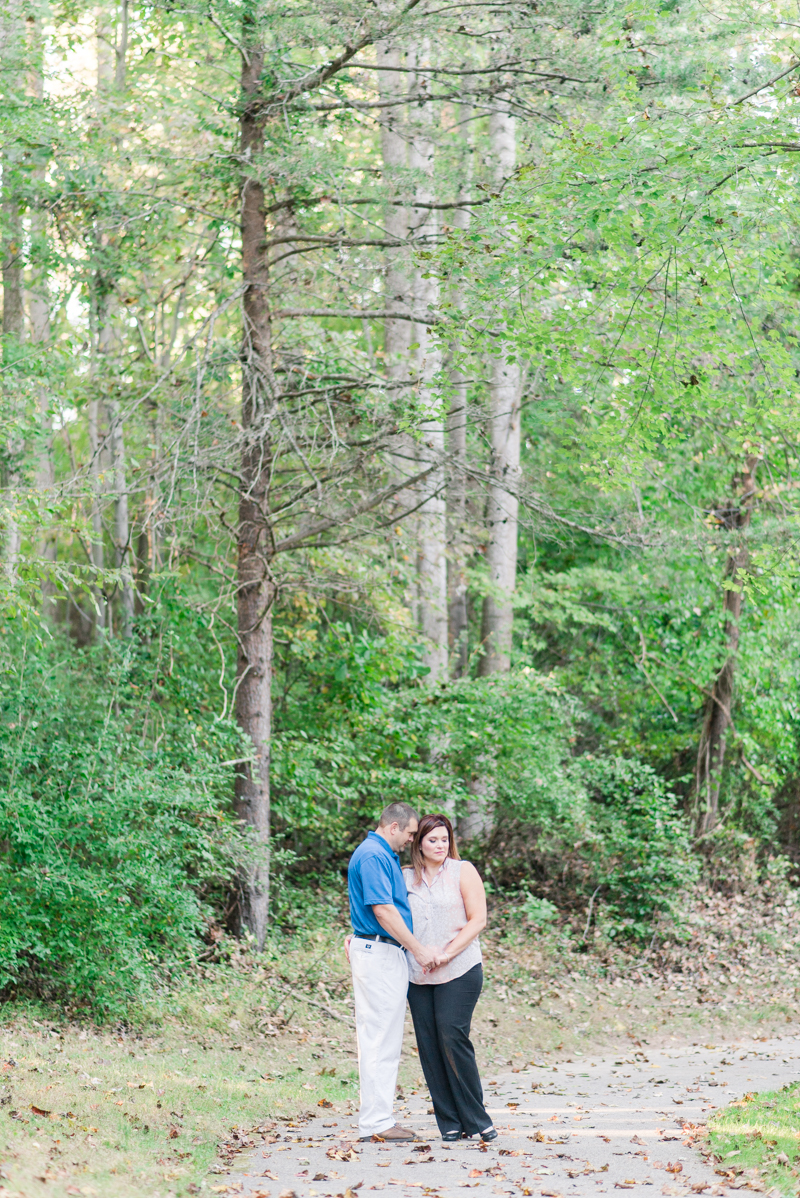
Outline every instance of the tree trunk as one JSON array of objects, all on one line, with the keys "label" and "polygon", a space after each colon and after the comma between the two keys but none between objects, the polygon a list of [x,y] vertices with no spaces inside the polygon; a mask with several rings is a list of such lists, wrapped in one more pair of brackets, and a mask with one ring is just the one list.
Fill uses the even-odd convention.
[{"label": "tree trunk", "polygon": [[[451,372],[452,392],[448,416],[447,445],[449,463],[447,497],[447,551],[448,619],[448,643],[452,677],[457,678],[467,676],[469,655],[466,564],[467,559],[466,525],[467,511],[466,466],[468,413],[467,408],[468,391],[466,376],[457,368]],[[467,199],[472,179],[472,147],[467,136],[461,172],[461,197]],[[466,232],[470,223],[470,209],[455,209],[453,226]],[[469,129],[468,118],[471,111],[463,105],[461,115],[465,128]],[[456,308],[463,307],[463,298],[460,290],[455,297]]]},{"label": "tree trunk", "polygon": [[[720,789],[728,729],[732,726],[732,707],[740,633],[740,621],[743,603],[742,580],[749,563],[749,549],[743,535],[729,550],[725,573],[726,585],[723,596],[723,612],[725,648],[725,660],[715,679],[706,701],[697,759],[695,783],[695,813],[697,834],[704,835],[712,832],[718,821]],[[745,469],[735,480],[739,489],[739,497],[730,504],[715,510],[714,514],[721,525],[732,532],[744,532],[750,524],[755,494],[755,475],[758,459],[754,456],[747,456]]]},{"label": "tree trunk", "polygon": [[[444,475],[445,431],[434,388],[434,380],[442,368],[441,351],[434,342],[428,324],[418,323],[413,326],[417,344],[417,369],[419,380],[420,437],[417,447],[418,467],[436,462],[438,466],[422,483],[426,495],[419,507],[417,573],[418,614],[419,628],[423,638],[423,660],[429,669],[428,682],[434,685],[448,678],[448,629],[445,479]],[[426,203],[434,202],[434,144],[432,139],[433,113],[429,103],[417,110],[417,125],[411,145],[410,166],[416,173],[415,198]],[[426,265],[418,262],[414,277],[415,311],[433,316],[439,305],[439,284]],[[435,210],[415,206],[412,210],[413,233],[421,247],[431,246],[437,230]],[[425,65],[431,50],[425,41],[421,47],[420,62]],[[424,73],[417,68],[417,87],[424,90]]]},{"label": "tree trunk", "polygon": [[[402,198],[407,188],[408,154],[408,141],[406,133],[400,130],[403,110],[399,105],[387,109],[381,125],[381,145],[383,165],[382,182],[387,200]],[[411,324],[408,320],[385,320],[384,325],[384,357],[387,378],[392,386],[393,398],[398,399],[402,386],[408,379]],[[404,247],[393,248],[386,252],[387,266],[385,280],[386,307],[392,311],[409,312],[410,288],[408,254]],[[381,102],[390,102],[403,94],[407,87],[407,77],[401,70],[403,54],[398,47],[388,42],[379,42],[376,47],[376,61],[378,65],[398,69],[377,74]],[[408,209],[401,204],[387,203],[384,218],[384,227],[387,238],[405,241],[408,236]],[[413,462],[406,462],[405,467],[410,474]]]},{"label": "tree trunk", "polygon": [[115,46],[115,62],[114,83],[115,89],[119,92],[124,92],[126,85],[126,60],[128,44],[129,10],[128,0],[120,0],[120,7]]},{"label": "tree trunk", "polygon": [[[490,589],[484,600],[482,618],[482,637],[483,655],[479,664],[479,673],[483,676],[509,671],[513,628],[513,595],[516,581],[518,519],[518,502],[517,491],[520,455],[520,420],[521,378],[519,365],[504,355],[492,360],[491,369],[489,434],[491,450],[490,476],[486,518],[488,539],[486,555]],[[515,119],[504,111],[497,111],[490,116],[490,133],[496,178],[500,182],[512,175],[515,164]]]},{"label": "tree trunk", "polygon": [[[46,210],[35,200],[30,219],[31,259],[30,276],[28,282],[28,301],[31,341],[38,346],[48,345],[51,339],[50,306],[47,268],[43,264],[47,260],[49,225]],[[50,407],[50,391],[45,383],[39,382],[36,389],[39,423],[39,442],[37,447],[35,484],[40,503],[52,494],[55,484],[55,474],[53,456],[53,422]],[[35,20],[32,33],[35,66],[29,71],[29,88],[38,101],[42,101],[44,93],[41,59],[43,51],[40,21]],[[37,556],[46,562],[53,562],[56,557],[56,539],[53,532],[46,530],[39,543]],[[54,583],[50,573],[45,571],[42,583],[42,592],[46,610],[51,606],[50,601],[54,593]],[[46,177],[46,161],[40,160],[30,173],[35,186],[42,187]]]},{"label": "tree trunk", "polygon": [[88,433],[91,458],[90,465],[90,475],[92,496],[91,505],[91,540],[90,551],[92,564],[97,573],[92,585],[92,593],[95,604],[94,627],[101,630],[105,628],[107,623],[105,588],[96,580],[102,577],[105,565],[102,515],[100,498],[102,490],[101,442],[99,425],[101,404],[98,398],[91,398],[88,404]]},{"label": "tree trunk", "polygon": [[111,469],[114,498],[114,526],[115,564],[120,574],[120,609],[119,632],[122,637],[129,638],[133,633],[134,608],[135,600],[131,563],[132,553],[125,455],[124,431],[119,401],[114,399],[107,401],[111,458]]},{"label": "tree trunk", "polygon": [[[6,360],[15,357],[24,338],[22,206],[17,164],[5,155],[2,164],[2,228],[0,232],[0,256],[2,260],[3,309],[2,329],[3,341],[3,355]],[[21,546],[21,537],[15,514],[16,492],[19,486],[19,461],[22,451],[21,439],[11,434],[6,447],[7,462],[2,483],[10,492],[6,507],[5,546],[5,568],[9,581],[13,583],[17,580],[17,569]],[[0,47],[2,51],[7,88],[12,92],[23,87],[19,64],[22,50],[22,25],[19,13],[4,16],[0,25]]]},{"label": "tree trunk", "polygon": [[[246,289],[243,303],[241,484],[238,519],[238,589],[237,610],[238,642],[236,712],[238,724],[253,746],[253,763],[240,767],[236,780],[236,806],[239,817],[252,832],[258,852],[241,883],[240,924],[251,932],[259,949],[264,946],[269,910],[270,763],[272,644],[271,608],[276,592],[270,568],[271,542],[269,515],[269,486],[271,446],[267,420],[267,402],[273,389],[269,272],[266,251],[267,232],[264,190],[256,169],[241,182],[242,271]],[[256,163],[264,145],[264,119],[256,109],[265,52],[253,34],[251,19],[244,19],[244,42],[248,50],[242,66],[242,87],[245,101],[240,127],[242,160]]]}]

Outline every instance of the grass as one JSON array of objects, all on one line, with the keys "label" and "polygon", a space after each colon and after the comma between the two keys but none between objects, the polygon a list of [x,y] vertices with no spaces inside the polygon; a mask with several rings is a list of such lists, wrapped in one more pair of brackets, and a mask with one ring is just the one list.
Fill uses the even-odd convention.
[{"label": "grass", "polygon": [[[58,1198],[77,1194],[119,1198],[169,1198],[212,1193],[216,1171],[224,1172],[244,1133],[258,1126],[277,1125],[286,1131],[302,1112],[324,1113],[343,1130],[354,1124],[358,1098],[357,1065],[348,968],[341,951],[341,932],[335,928],[275,943],[259,958],[238,947],[226,963],[203,969],[135,1014],[129,1026],[111,1029],[69,1022],[55,1008],[17,1003],[0,1008],[0,1198]],[[553,1063],[602,1050],[621,1051],[632,1044],[717,1039],[745,1030],[769,1035],[783,1029],[795,1012],[780,989],[765,990],[759,1007],[744,993],[738,1005],[733,994],[717,1005],[710,1004],[707,983],[677,982],[637,968],[641,953],[610,959],[568,951],[558,931],[517,930],[499,925],[484,941],[488,981],[473,1024],[479,1060],[485,1076],[545,1058]],[[403,1116],[405,1089],[423,1087],[409,1022],[401,1061],[399,1111]]]},{"label": "grass", "polygon": [[746,1179],[748,1188],[765,1191],[775,1187],[780,1193],[797,1194],[800,1187],[800,1083],[794,1083],[779,1091],[748,1095],[717,1112],[709,1122],[709,1146],[714,1155],[717,1172],[732,1182],[737,1176]]}]

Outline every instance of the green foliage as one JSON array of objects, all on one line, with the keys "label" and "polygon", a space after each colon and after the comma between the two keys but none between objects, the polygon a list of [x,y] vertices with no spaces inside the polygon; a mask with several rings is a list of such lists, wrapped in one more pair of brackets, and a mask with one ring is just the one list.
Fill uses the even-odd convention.
[{"label": "green foliage", "polygon": [[558,918],[558,909],[553,903],[546,899],[536,897],[528,894],[521,906],[521,910],[531,924],[541,927],[553,922]]},{"label": "green foliage", "polygon": [[698,863],[693,854],[687,820],[679,813],[675,796],[668,791],[663,780],[651,767],[632,759],[584,757],[575,762],[575,771],[587,792],[591,824],[590,840],[581,853],[592,865],[583,887],[594,884],[605,898],[607,913],[612,919],[612,932],[626,930],[638,937],[653,932],[653,919],[660,914],[677,916],[681,894],[691,888],[698,875]]},{"label": "green foliage", "polygon": [[[567,865],[568,880],[560,885],[561,898],[599,891],[606,924],[615,931],[639,937],[652,934],[653,920],[661,912],[678,916],[679,895],[698,876],[686,822],[674,796],[652,767],[633,758],[574,757],[574,746],[586,716],[553,680],[528,669],[484,680],[464,680],[434,692],[409,683],[416,667],[414,654],[403,653],[402,644],[337,625],[323,637],[307,670],[317,681],[288,704],[283,719],[291,726],[277,736],[273,780],[279,842],[295,851],[295,877],[307,899],[282,900],[283,917],[292,926],[338,888],[329,866],[336,859],[343,874],[348,855],[389,798],[406,800],[423,812],[444,810],[457,815],[474,796],[476,779],[495,812],[495,829],[487,842],[469,847],[481,866],[486,864],[494,889],[553,884]],[[522,909],[532,922],[544,924],[555,916],[552,900],[528,893]]]},{"label": "green foliage", "polygon": [[0,677],[0,988],[7,993],[36,993],[104,1016],[119,1015],[169,970],[181,967],[198,952],[212,909],[207,900],[212,888],[227,885],[244,850],[229,814],[230,770],[218,764],[238,741],[230,726],[177,719],[169,709],[158,713],[160,734],[152,735],[152,675],[149,690],[142,693],[149,653],[109,644],[79,655],[59,642],[40,645],[31,639],[10,656]]}]

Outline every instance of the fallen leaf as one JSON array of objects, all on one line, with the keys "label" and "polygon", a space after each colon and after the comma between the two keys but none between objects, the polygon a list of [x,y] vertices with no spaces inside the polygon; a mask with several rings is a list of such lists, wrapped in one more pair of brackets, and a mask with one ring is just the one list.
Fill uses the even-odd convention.
[{"label": "fallen leaf", "polygon": [[637,1135],[635,1135],[631,1138],[630,1142],[639,1146],[646,1146],[646,1142]]},{"label": "fallen leaf", "polygon": [[625,1179],[624,1181],[615,1183],[615,1188],[628,1189],[634,1188],[636,1184],[635,1180]]},{"label": "fallen leaf", "polygon": [[468,1173],[468,1177],[479,1177],[483,1175],[483,1171],[475,1168],[474,1168]]},{"label": "fallen leaf", "polygon": [[50,1116],[51,1112],[48,1110],[43,1109],[35,1105],[31,1104],[29,1108],[34,1114],[41,1116],[46,1117]]},{"label": "fallen leaf", "polygon": [[279,1198],[298,1198],[298,1197],[295,1191],[291,1189],[284,1189],[279,1196]]},{"label": "fallen leaf", "polygon": [[322,1099],[317,1102],[318,1107],[327,1108],[332,1108],[333,1104],[332,1102],[325,1098]]},{"label": "fallen leaf", "polygon": [[553,1190],[543,1189],[541,1192],[543,1198],[563,1198],[561,1192]]},{"label": "fallen leaf", "polygon": [[515,1110],[518,1108],[519,1104],[518,1102],[509,1102],[505,1105],[510,1109]]},{"label": "fallen leaf", "polygon": [[680,1162],[668,1162],[666,1166],[666,1171],[675,1174],[680,1174],[683,1170],[683,1164]]},{"label": "fallen leaf", "polygon": [[328,1175],[324,1173],[316,1173],[313,1178],[314,1181],[328,1181]]},{"label": "fallen leaf", "polygon": [[[278,1181],[279,1177],[272,1172],[268,1168],[260,1175],[274,1181]],[[320,1180],[325,1179],[324,1175],[320,1175]]]}]

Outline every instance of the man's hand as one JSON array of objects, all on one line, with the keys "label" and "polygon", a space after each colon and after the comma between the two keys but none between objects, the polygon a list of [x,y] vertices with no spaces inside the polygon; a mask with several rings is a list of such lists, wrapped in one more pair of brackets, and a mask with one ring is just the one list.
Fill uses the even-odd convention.
[{"label": "man's hand", "polygon": [[427,967],[426,972],[431,972],[445,965],[449,964],[452,959],[451,955],[444,950],[435,950],[435,958],[434,963]]},{"label": "man's hand", "polygon": [[438,951],[420,944],[418,944],[412,951],[415,958],[419,965],[426,971],[436,967],[438,963]]}]

